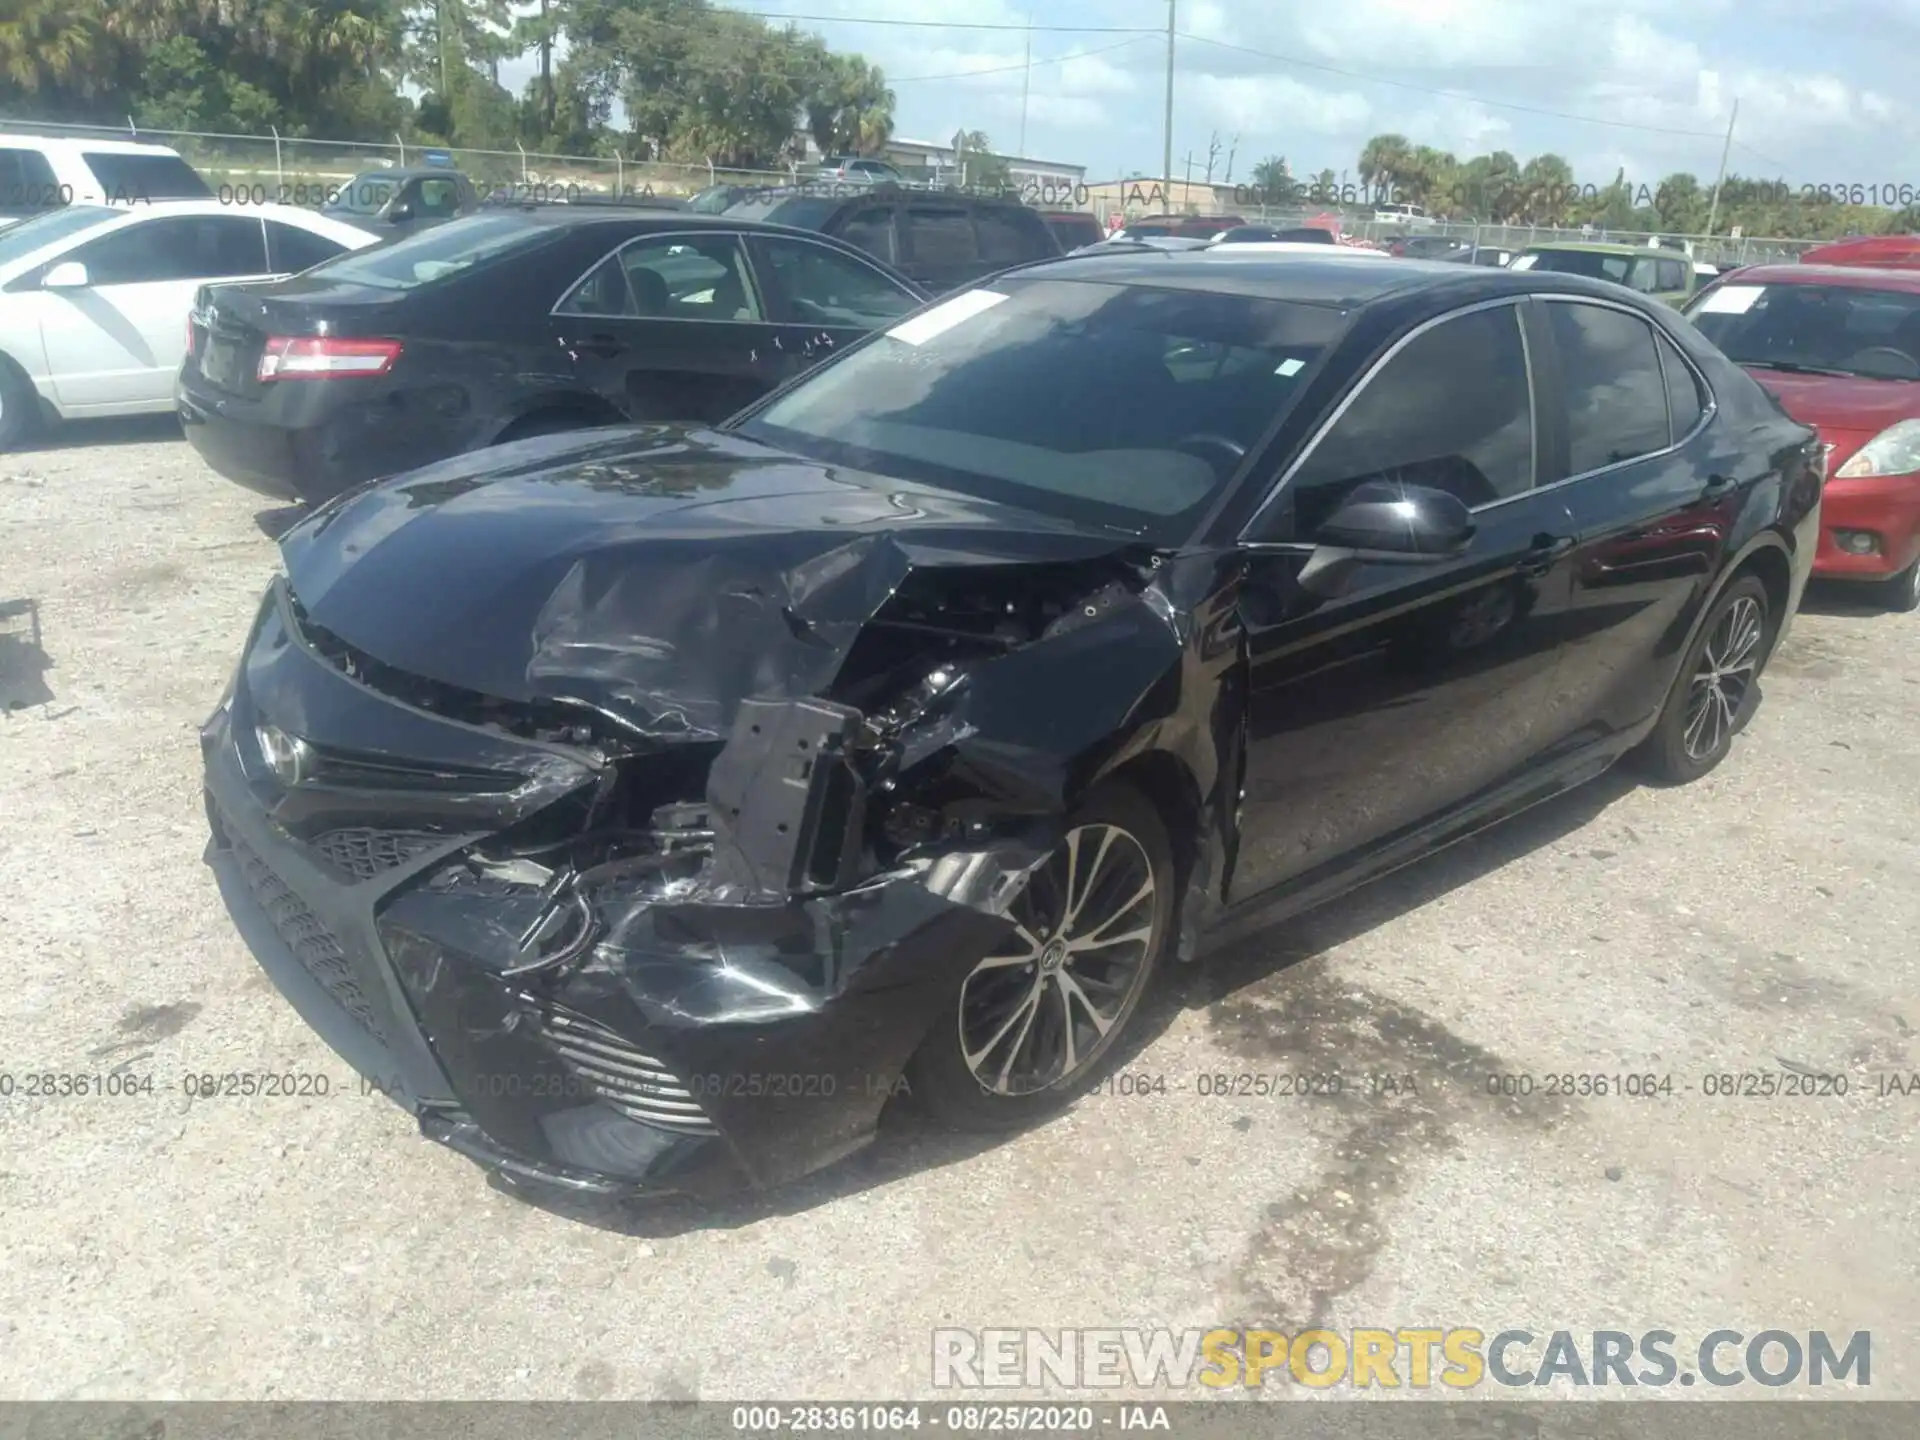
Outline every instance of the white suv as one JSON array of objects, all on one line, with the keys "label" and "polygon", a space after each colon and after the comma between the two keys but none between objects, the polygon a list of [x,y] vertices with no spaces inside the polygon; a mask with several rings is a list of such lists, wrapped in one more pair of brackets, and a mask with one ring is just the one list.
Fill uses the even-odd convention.
[{"label": "white suv", "polygon": [[127,206],[165,200],[214,198],[208,183],[175,151],[167,147],[126,141],[59,138],[0,133],[0,227],[34,214],[73,205]]}]

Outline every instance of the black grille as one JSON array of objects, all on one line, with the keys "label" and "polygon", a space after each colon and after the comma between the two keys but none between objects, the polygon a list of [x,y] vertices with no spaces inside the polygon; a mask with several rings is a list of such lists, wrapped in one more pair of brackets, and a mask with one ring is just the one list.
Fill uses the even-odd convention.
[{"label": "black grille", "polygon": [[378,1041],[385,1045],[388,1038],[353,964],[330,929],[270,867],[229,832],[229,841],[249,889],[269,917],[276,931],[306,970]]},{"label": "black grille", "polygon": [[366,880],[405,864],[441,844],[442,837],[427,833],[366,828],[347,828],[326,832],[312,842],[314,849],[337,870],[358,880]]}]

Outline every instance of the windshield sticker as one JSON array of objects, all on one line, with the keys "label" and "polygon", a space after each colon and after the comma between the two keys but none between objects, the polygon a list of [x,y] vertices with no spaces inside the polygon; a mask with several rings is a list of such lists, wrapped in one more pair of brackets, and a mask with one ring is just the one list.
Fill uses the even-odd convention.
[{"label": "windshield sticker", "polygon": [[1291,377],[1305,368],[1304,362],[1297,358],[1288,358],[1280,363],[1276,368],[1275,373],[1283,377]]},{"label": "windshield sticker", "polygon": [[954,297],[888,330],[887,336],[914,346],[922,345],[964,322],[1005,301],[1008,295],[985,290],[971,290]]},{"label": "windshield sticker", "polygon": [[1722,286],[1705,296],[1695,313],[1712,313],[1743,314],[1750,310],[1764,292],[1765,286]]}]

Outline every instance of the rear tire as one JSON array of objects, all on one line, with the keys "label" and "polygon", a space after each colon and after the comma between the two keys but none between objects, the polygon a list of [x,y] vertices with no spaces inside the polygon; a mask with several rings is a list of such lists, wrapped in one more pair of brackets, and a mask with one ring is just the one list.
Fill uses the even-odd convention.
[{"label": "rear tire", "polygon": [[41,418],[38,393],[23,371],[6,356],[0,354],[0,452],[9,451],[31,436],[39,426]]},{"label": "rear tire", "polygon": [[1910,613],[1920,608],[1920,559],[1904,570],[1874,586],[1875,599],[1884,609],[1892,613]]},{"label": "rear tire", "polygon": [[1172,938],[1176,874],[1165,826],[1156,808],[1132,787],[1116,782],[1100,788],[1070,816],[1062,845],[1037,872],[1009,911],[1019,928],[1003,950],[978,962],[936,1022],[905,1072],[911,1094],[939,1119],[959,1129],[988,1132],[1014,1131],[1063,1109],[1098,1080],[1127,1030]]},{"label": "rear tire", "polygon": [[1758,680],[1768,658],[1778,626],[1766,587],[1756,575],[1744,575],[1728,586],[1718,599],[1685,657],[1657,723],[1634,757],[1649,778],[1661,783],[1680,784],[1696,780],[1715,768],[1731,749],[1733,737],[1744,727],[1760,701]]}]

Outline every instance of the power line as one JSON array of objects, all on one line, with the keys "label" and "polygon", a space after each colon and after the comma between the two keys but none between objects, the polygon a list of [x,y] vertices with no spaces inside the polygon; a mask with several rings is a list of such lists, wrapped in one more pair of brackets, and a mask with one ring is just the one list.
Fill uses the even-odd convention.
[{"label": "power line", "polygon": [[1012,72],[1028,68],[1029,63],[1033,66],[1048,65],[1105,54],[1140,43],[1148,36],[1137,36],[1111,44],[1015,64],[995,66],[945,74],[914,76],[888,79],[888,85],[958,79]]},{"label": "power line", "polygon": [[1478,104],[1488,107],[1612,128],[1702,139],[1722,139],[1721,133],[1695,131],[1598,118],[1490,99],[1454,90],[1423,86],[1369,75],[1335,66],[1182,32],[1179,38],[1259,57],[1304,69],[1337,75],[1363,83]]},{"label": "power line", "polygon": [[734,10],[735,13],[765,20],[822,24],[858,24],[905,28],[1006,32],[1023,32],[1030,28],[1036,32],[1053,33],[1150,35],[1163,34],[1162,30],[1143,27],[1036,25],[1032,27],[1019,23],[925,21],[885,17],[803,14],[746,10]]}]

